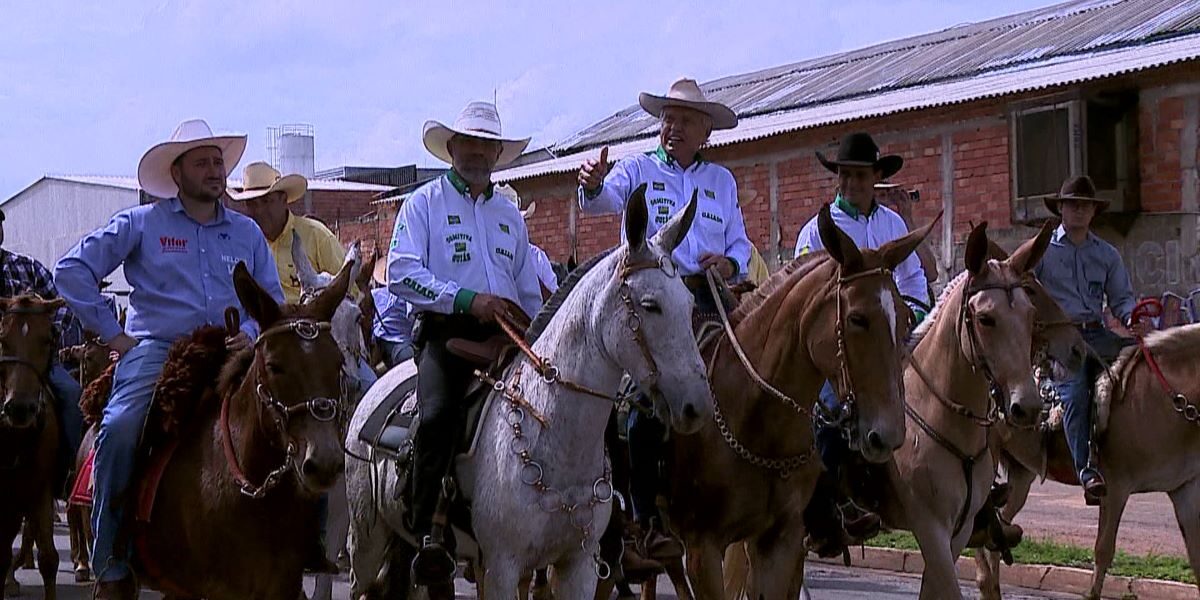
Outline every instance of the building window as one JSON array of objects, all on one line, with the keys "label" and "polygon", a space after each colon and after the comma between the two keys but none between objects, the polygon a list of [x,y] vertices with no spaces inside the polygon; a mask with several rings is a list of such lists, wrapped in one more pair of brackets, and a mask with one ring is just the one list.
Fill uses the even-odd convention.
[{"label": "building window", "polygon": [[1089,175],[1096,184],[1099,196],[1112,200],[1111,212],[1137,211],[1136,94],[1115,94],[1111,93],[1016,109],[1011,112],[1013,215],[1014,222],[1031,223],[1050,216],[1044,205],[1044,199],[1057,193],[1065,179],[1082,174]]}]

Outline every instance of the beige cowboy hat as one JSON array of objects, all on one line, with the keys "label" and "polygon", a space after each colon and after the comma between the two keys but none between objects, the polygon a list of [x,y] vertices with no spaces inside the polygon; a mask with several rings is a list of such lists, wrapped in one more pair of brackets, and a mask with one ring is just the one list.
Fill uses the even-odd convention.
[{"label": "beige cowboy hat", "polygon": [[696,110],[708,115],[712,120],[713,130],[731,129],[737,126],[738,119],[733,110],[723,104],[709,101],[704,95],[696,81],[692,79],[682,78],[672,84],[666,96],[660,96],[644,92],[639,95],[639,104],[648,113],[657,118],[661,116],[663,108],[669,106],[677,106]]},{"label": "beige cowboy hat", "polygon": [[511,201],[521,213],[523,219],[527,220],[536,212],[536,201],[531,203],[525,208],[521,210],[521,199],[517,191],[508,184],[501,184],[494,187],[494,193],[501,195]]},{"label": "beige cowboy hat", "polygon": [[286,202],[290,204],[302,198],[307,190],[307,181],[305,177],[295,174],[283,176],[266,162],[257,161],[247,165],[244,169],[241,190],[231,190],[227,192],[231,199],[239,202],[259,198],[276,191],[286,192]]},{"label": "beige cowboy hat", "polygon": [[496,168],[510,163],[518,157],[529,144],[530,138],[519,139],[507,138],[502,136],[500,119],[495,104],[477,101],[468,104],[460,113],[452,125],[448,126],[434,120],[425,121],[423,132],[423,141],[427,150],[436,157],[444,162],[453,164],[447,145],[452,136],[459,135],[501,142],[502,150]]},{"label": "beige cowboy hat", "polygon": [[372,274],[372,278],[377,285],[384,287],[388,286],[388,279],[387,275],[388,265],[388,256],[386,252],[376,260]]},{"label": "beige cowboy hat", "polygon": [[1096,188],[1091,178],[1086,175],[1069,179],[1063,184],[1058,195],[1046,198],[1044,202],[1047,209],[1055,215],[1061,218],[1060,205],[1061,200],[1074,200],[1089,201],[1097,204],[1096,210],[1097,214],[1107,209],[1110,204],[1110,200],[1097,197]]},{"label": "beige cowboy hat", "polygon": [[194,119],[181,122],[168,140],[152,147],[141,158],[138,168],[138,179],[141,189],[153,196],[160,198],[170,198],[178,195],[178,187],[171,176],[170,167],[178,157],[191,150],[202,147],[215,147],[220,150],[227,170],[233,170],[243,155],[247,142],[247,136],[236,134],[220,136],[215,136],[209,126],[204,120]]}]

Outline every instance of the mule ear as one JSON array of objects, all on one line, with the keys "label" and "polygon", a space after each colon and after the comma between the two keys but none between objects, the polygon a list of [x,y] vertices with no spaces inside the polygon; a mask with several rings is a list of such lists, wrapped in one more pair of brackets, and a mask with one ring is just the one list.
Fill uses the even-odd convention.
[{"label": "mule ear", "polygon": [[261,329],[265,330],[280,318],[281,312],[279,305],[254,279],[248,270],[244,262],[239,261],[234,270],[233,276],[235,289],[238,299],[248,315],[256,321]]},{"label": "mule ear", "polygon": [[965,265],[968,271],[972,274],[977,274],[981,272],[988,259],[988,239],[986,234],[987,222],[985,221],[973,227],[969,235],[965,250]]},{"label": "mule ear", "polygon": [[1009,256],[1008,252],[1003,249],[999,244],[989,239],[988,242],[988,259],[992,260],[1003,261],[1007,260]]},{"label": "mule ear", "polygon": [[631,255],[645,250],[646,236],[649,218],[645,198],[646,184],[642,183],[632,194],[627,204],[624,217],[625,242]]},{"label": "mule ear", "polygon": [[309,302],[313,316],[322,321],[329,321],[346,296],[351,279],[353,263],[345,263],[330,284],[322,289],[314,299]]},{"label": "mule ear", "polygon": [[827,252],[847,271],[854,272],[861,270],[863,261],[861,253],[852,239],[837,227],[833,220],[828,202],[821,207],[818,216],[818,231],[822,244]]},{"label": "mule ear", "polygon": [[301,239],[297,231],[293,228],[292,235],[291,255],[297,276],[300,282],[301,289],[312,289],[321,287],[321,281],[319,276],[304,250]]},{"label": "mule ear", "polygon": [[119,311],[118,321],[123,331],[126,324],[128,311],[127,308],[122,307]]},{"label": "mule ear", "polygon": [[363,264],[361,246],[360,240],[355,240],[351,245],[350,249],[345,258],[344,263],[351,265],[350,281],[356,284],[363,270],[362,268]]},{"label": "mule ear", "polygon": [[889,269],[893,269],[905,260],[925,241],[942,217],[942,211],[928,224],[912,231],[902,237],[887,243],[878,248],[884,263]]},{"label": "mule ear", "polygon": [[697,188],[685,209],[676,215],[656,233],[652,240],[653,244],[669,255],[682,243],[694,222],[698,204],[698,194],[699,188]]},{"label": "mule ear", "polygon": [[364,294],[370,295],[371,278],[376,264],[379,259],[378,245],[376,251],[373,251],[369,259],[365,261],[354,280],[354,284],[357,289]]},{"label": "mule ear", "polygon": [[1059,223],[1058,219],[1048,219],[1043,224],[1037,236],[1023,243],[1005,262],[1021,273],[1032,271],[1040,262],[1049,245],[1054,232],[1057,228]]}]

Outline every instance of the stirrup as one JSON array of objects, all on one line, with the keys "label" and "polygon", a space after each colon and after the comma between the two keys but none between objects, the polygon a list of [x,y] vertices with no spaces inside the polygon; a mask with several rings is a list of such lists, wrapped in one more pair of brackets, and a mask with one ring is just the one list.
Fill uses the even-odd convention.
[{"label": "stirrup", "polygon": [[435,543],[430,536],[425,536],[423,545],[414,558],[410,567],[410,577],[413,585],[426,587],[453,582],[457,564],[452,554],[440,543]]}]

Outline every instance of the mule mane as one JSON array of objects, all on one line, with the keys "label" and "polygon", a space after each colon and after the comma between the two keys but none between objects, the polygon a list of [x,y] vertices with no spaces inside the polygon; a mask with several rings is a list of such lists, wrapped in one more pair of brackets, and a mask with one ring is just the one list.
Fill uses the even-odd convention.
[{"label": "mule mane", "polygon": [[915,329],[911,335],[908,349],[913,351],[933,327],[944,308],[949,298],[968,278],[970,274],[968,270],[963,270],[946,285],[926,317]]},{"label": "mule mane", "polygon": [[738,305],[730,315],[730,322],[737,323],[750,315],[760,306],[777,290],[793,279],[793,275],[798,280],[824,263],[830,257],[826,251],[819,251],[804,254],[789,261],[754,290],[742,298]]},{"label": "mule mane", "polygon": [[31,292],[24,292],[9,299],[8,304],[9,308],[30,309],[35,309],[42,308],[50,301],[44,300],[41,296]]},{"label": "mule mane", "polygon": [[600,262],[614,252],[620,246],[615,246],[599,253],[578,266],[568,276],[558,289],[544,304],[533,320],[525,336],[527,343],[532,344],[538,339],[571,292],[588,272]]}]

